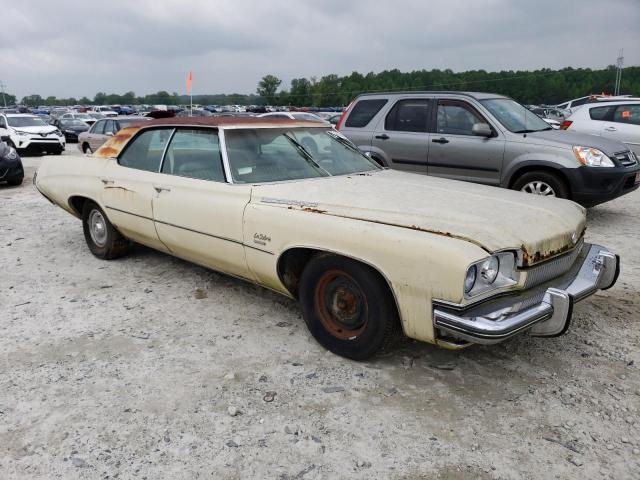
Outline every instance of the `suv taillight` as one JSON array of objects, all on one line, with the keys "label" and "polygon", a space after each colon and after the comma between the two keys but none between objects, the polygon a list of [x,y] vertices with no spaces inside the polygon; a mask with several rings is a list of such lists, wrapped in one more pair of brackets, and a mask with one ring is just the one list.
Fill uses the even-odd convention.
[{"label": "suv taillight", "polygon": [[345,119],[347,114],[351,108],[354,102],[351,102],[347,107],[342,113],[336,125],[336,130],[340,130],[341,127]]},{"label": "suv taillight", "polygon": [[563,121],[560,127],[561,130],[567,130],[572,123],[572,121],[566,120],[564,121]]}]

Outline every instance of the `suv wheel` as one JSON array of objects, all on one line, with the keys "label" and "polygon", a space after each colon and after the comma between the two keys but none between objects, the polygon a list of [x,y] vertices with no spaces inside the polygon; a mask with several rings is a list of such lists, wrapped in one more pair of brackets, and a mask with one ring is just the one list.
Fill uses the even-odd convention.
[{"label": "suv wheel", "polygon": [[551,172],[543,171],[532,171],[525,174],[518,178],[512,187],[515,190],[519,190],[525,193],[562,198],[566,199],[569,198],[569,190],[564,180],[558,175]]}]

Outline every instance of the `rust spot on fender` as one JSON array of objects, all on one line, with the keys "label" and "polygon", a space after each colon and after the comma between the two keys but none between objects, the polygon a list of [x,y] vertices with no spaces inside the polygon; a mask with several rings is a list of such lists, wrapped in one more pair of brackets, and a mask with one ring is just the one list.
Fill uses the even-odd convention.
[{"label": "rust spot on fender", "polygon": [[575,245],[565,244],[560,248],[552,250],[546,252],[542,252],[538,251],[532,254],[528,252],[525,245],[521,245],[522,257],[522,266],[524,267],[529,266],[553,257],[563,253],[575,247]]},{"label": "rust spot on fender", "polygon": [[315,208],[307,207],[305,207],[301,209],[306,212],[317,213],[322,214],[326,213],[326,210],[323,210]]}]

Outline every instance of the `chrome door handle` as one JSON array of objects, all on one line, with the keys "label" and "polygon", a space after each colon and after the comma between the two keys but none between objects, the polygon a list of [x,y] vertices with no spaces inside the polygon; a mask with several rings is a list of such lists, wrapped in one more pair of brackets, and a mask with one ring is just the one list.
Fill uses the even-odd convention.
[{"label": "chrome door handle", "polygon": [[158,193],[162,193],[160,192],[165,191],[169,192],[172,190],[169,188],[164,186],[158,185],[154,185],[153,187],[157,192]]},{"label": "chrome door handle", "polygon": [[114,184],[114,180],[113,179],[105,178],[101,178],[101,182],[105,185],[112,184]]},{"label": "chrome door handle", "polygon": [[606,127],[605,130],[610,131],[616,131],[618,130],[614,127],[613,127],[609,126],[611,127]]}]

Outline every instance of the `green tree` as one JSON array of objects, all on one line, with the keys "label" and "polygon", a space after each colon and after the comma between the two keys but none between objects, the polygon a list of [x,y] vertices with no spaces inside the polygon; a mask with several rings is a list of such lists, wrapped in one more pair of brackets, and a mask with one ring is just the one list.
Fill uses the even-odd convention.
[{"label": "green tree", "polygon": [[43,105],[44,101],[42,97],[37,94],[33,94],[28,96],[23,97],[21,103],[27,106],[31,106],[32,107],[36,106]]},{"label": "green tree", "polygon": [[262,79],[258,84],[256,92],[261,96],[267,99],[268,102],[272,104],[275,103],[275,95],[278,88],[282,83],[282,80],[272,75],[265,75]]}]

